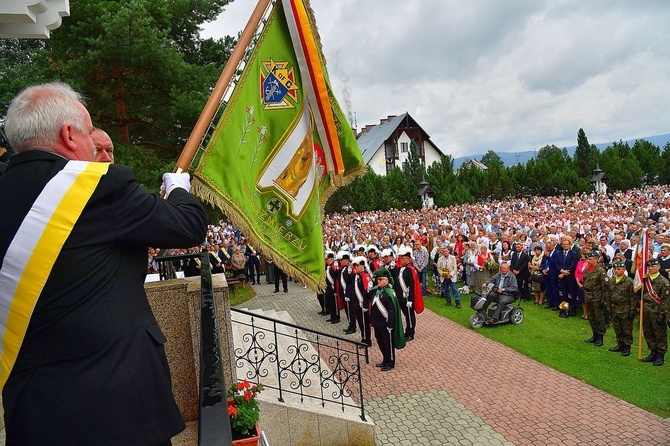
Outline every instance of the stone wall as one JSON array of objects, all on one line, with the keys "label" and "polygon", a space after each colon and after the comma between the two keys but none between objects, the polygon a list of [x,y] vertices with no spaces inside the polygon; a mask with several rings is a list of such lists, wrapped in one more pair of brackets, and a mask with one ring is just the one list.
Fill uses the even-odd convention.
[{"label": "stone wall", "polygon": [[[172,385],[175,399],[186,422],[198,420],[199,389],[200,325],[200,277],[146,283],[145,287],[150,304],[158,322],[167,339],[165,347],[172,376]],[[224,375],[227,385],[234,381],[235,373],[235,365],[233,361],[233,347],[230,316],[230,302],[228,296],[228,288],[223,274],[213,274],[213,284],[224,367]]]}]

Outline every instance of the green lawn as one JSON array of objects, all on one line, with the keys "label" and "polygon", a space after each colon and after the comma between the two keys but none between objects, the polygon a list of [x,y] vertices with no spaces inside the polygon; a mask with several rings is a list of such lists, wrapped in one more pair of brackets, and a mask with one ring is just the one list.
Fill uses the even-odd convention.
[{"label": "green lawn", "polygon": [[[670,354],[664,366],[656,367],[648,363],[643,363],[637,359],[638,347],[638,319],[635,320],[634,343],[629,357],[624,357],[607,349],[617,344],[613,329],[609,328],[605,336],[605,346],[596,348],[591,344],[587,344],[582,341],[591,336],[589,322],[578,317],[559,318],[558,313],[533,304],[533,302],[522,302],[526,317],[521,324],[516,326],[509,324],[481,327],[478,332],[548,366],[588,383],[645,410],[665,418],[670,417]],[[425,306],[436,313],[470,329],[468,320],[474,311],[469,308],[470,300],[469,296],[462,296],[463,309],[458,310],[453,306],[446,306],[443,297],[430,295],[425,298]],[[643,358],[648,352],[643,339]]]},{"label": "green lawn", "polygon": [[[253,298],[256,294],[251,285],[247,283],[243,286],[240,284],[232,285],[229,291],[230,303],[231,307],[234,307],[243,303]],[[231,288],[234,287],[234,290]]]}]

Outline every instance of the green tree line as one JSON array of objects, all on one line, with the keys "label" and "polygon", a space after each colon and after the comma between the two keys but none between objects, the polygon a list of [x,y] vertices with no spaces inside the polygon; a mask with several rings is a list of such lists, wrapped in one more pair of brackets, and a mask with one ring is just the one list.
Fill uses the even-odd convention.
[{"label": "green tree line", "polygon": [[487,152],[480,160],[488,169],[482,170],[467,161],[455,172],[451,155],[442,156],[439,160],[426,168],[419,161],[414,143],[411,144],[409,157],[402,170],[396,167],[385,176],[378,175],[371,170],[331,196],[325,207],[327,213],[349,210],[358,212],[365,211],[386,210],[390,208],[418,209],[423,205],[418,194],[419,184],[424,178],[434,193],[434,204],[440,208],[464,203],[488,200],[502,200],[516,197],[560,195],[594,191],[591,180],[597,166],[610,178],[606,183],[609,191],[630,189],[652,184],[670,184],[670,142],[662,149],[644,140],[638,140],[631,146],[621,141],[613,143],[600,152],[597,146],[589,144],[584,129],[579,129],[577,136],[577,145],[574,155],[570,156],[565,148],[561,149],[552,144],[539,149],[536,156],[524,164],[505,166],[499,155],[492,151]]}]

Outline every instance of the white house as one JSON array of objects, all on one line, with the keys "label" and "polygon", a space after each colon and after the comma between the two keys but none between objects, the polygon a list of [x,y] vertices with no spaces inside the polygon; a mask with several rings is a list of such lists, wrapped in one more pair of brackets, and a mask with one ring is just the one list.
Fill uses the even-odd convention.
[{"label": "white house", "polygon": [[385,175],[394,167],[402,168],[409,155],[411,142],[415,141],[418,154],[423,164],[427,167],[439,159],[443,154],[430,140],[429,136],[416,122],[407,112],[397,116],[389,116],[385,119],[381,119],[378,125],[366,125],[356,137],[365,162],[374,172],[380,175]]}]

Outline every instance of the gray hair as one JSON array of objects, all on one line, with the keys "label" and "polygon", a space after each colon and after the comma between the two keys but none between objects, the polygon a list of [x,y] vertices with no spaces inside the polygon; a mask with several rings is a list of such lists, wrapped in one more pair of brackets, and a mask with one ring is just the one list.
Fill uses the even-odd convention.
[{"label": "gray hair", "polygon": [[81,95],[73,90],[69,85],[61,82],[54,82],[45,84],[30,86],[21,91],[12,101],[7,111],[5,123],[5,134],[16,153],[34,149],[51,150],[55,148],[61,130],[64,125],[69,124],[75,129],[82,132],[86,131],[85,118],[76,103],[83,103]]}]

